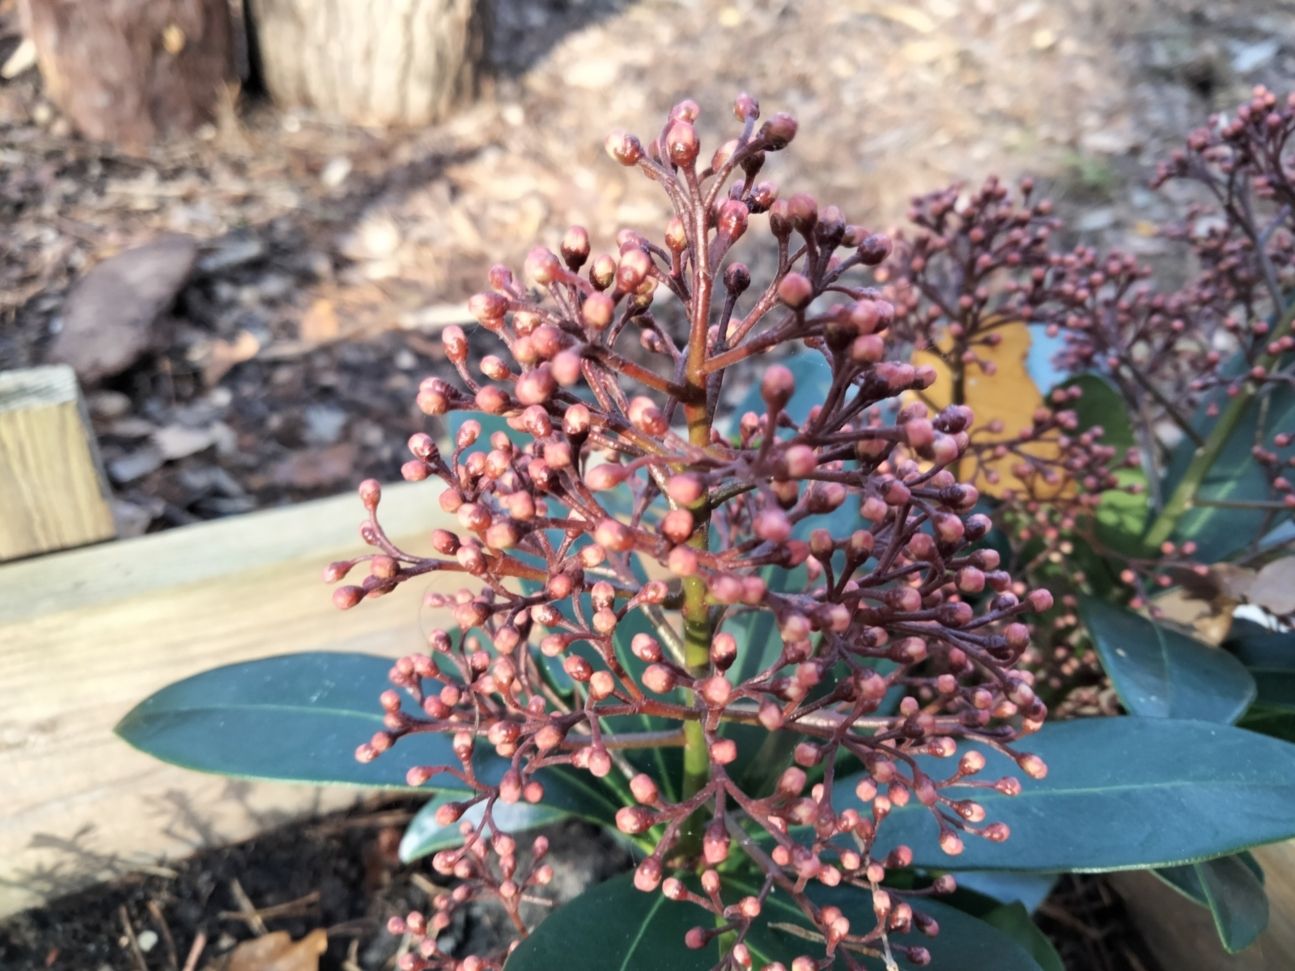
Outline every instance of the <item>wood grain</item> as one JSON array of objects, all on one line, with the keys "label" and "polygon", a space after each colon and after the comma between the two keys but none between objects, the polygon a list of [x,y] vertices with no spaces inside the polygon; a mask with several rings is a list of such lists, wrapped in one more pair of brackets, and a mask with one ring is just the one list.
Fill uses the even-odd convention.
[{"label": "wood grain", "polygon": [[486,60],[490,5],[482,0],[398,0],[382,5],[380,14],[369,0],[251,0],[264,82],[274,101],[283,107],[308,107],[334,118],[360,124],[414,126],[436,122],[477,93]]},{"label": "wood grain", "polygon": [[0,373],[0,561],[97,542],[116,535],[107,484],[74,372],[63,364]]},{"label": "wood grain", "polygon": [[[136,702],[168,683],[220,664],[303,650],[357,650],[393,656],[419,647],[432,616],[414,589],[338,614],[319,575],[326,562],[365,551],[357,532],[364,513],[357,497],[349,495],[0,566],[0,787],[6,802],[0,818],[0,916],[145,863],[182,857],[201,847],[244,839],[273,823],[352,802],[359,791],[264,783],[238,783],[161,764],[135,751],[111,733],[113,725]],[[384,524],[409,550],[429,551],[419,537],[444,521],[431,488],[403,485],[387,489],[381,505]],[[438,583],[455,590],[463,578],[444,573]]]}]

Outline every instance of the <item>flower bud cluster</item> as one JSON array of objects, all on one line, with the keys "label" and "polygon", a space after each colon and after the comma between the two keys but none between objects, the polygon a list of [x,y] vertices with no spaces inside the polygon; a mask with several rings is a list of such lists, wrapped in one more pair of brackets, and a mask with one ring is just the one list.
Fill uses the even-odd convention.
[{"label": "flower bud cluster", "polygon": [[[895,331],[912,350],[936,356],[948,373],[944,390],[955,406],[969,404],[976,382],[992,381],[997,374],[1004,331],[1035,320],[1030,296],[1048,281],[1054,259],[1051,246],[1057,226],[1049,199],[1036,199],[1032,180],[1023,180],[1016,195],[993,177],[972,193],[955,186],[914,199],[909,216],[911,228],[898,240],[896,258],[876,273],[896,307]],[[1039,539],[1053,547],[1096,507],[1103,493],[1118,486],[1114,471],[1129,457],[1102,442],[1102,428],[1078,430],[1074,408],[1082,394],[1079,386],[1055,389],[1023,426],[1008,430],[1000,418],[981,421],[972,430],[966,456],[957,473],[1008,502],[1003,521],[1023,544]],[[1012,474],[1011,484],[1002,482],[1003,469]]]},{"label": "flower bud cluster", "polygon": [[[937,928],[904,891],[882,889],[888,873],[912,861],[907,846],[874,855],[876,834],[894,808],[914,803],[929,812],[940,848],[956,855],[971,836],[1000,841],[1009,835],[971,796],[977,789],[1016,794],[1018,778],[981,779],[984,748],[1007,754],[1027,777],[1042,778],[1047,767],[1012,743],[1041,726],[1047,711],[1018,662],[1031,642],[1025,616],[1051,610],[1049,593],[1016,585],[984,540],[992,523],[975,510],[980,493],[956,472],[973,447],[974,413],[961,404],[935,410],[909,400],[934,382],[934,370],[896,359],[896,304],[855,277],[888,258],[892,243],[804,193],[786,195],[759,177],[767,158],[793,141],[797,123],[783,114],[762,121],[756,100],[743,94],[734,105],[739,131],[706,161],[696,132],[697,104],[680,102],[651,142],[620,132],[607,141],[609,155],[661,185],[675,212],[660,234],[621,230],[611,251],[596,253],[583,229],[570,229],[557,251],[537,246],[518,276],[500,266],[469,306],[484,335],[447,328],[443,347],[457,375],[424,380],[417,405],[431,417],[469,412],[444,450],[423,434],[411,439],[405,478],[440,482],[439,504],[454,524],[432,532],[433,557],[400,550],[380,526],[376,483],[360,487],[369,514],[361,533],[376,553],[328,567],[333,583],[366,562],[369,576],[334,590],[343,609],[438,571],[470,576],[470,586],[425,598],[453,619],[430,633],[426,652],[399,659],[382,700],[386,727],[356,753],[367,761],[423,732],[451,736],[455,761],[410,769],[411,785],[451,778],[471,795],[440,807],[446,825],[484,812],[466,834],[468,847],[495,847],[489,820],[497,804],[542,801],[551,770],[621,777],[635,799],[616,813],[616,826],[645,847],[635,885],[710,911],[685,941],[696,948],[726,934],[729,967],[752,967],[746,936],[773,891],[800,906],[823,941],[791,967],[821,967],[825,957],[888,948],[921,964],[930,954],[906,935]],[[817,355],[831,379],[811,407],[797,405],[798,375],[777,357],[792,349]],[[759,751],[784,762],[772,791],[748,789],[739,769],[753,729],[767,738]],[[868,919],[814,903],[809,885],[854,885],[871,892],[875,911]],[[721,870],[737,856],[764,876],[759,894],[730,892]],[[772,277],[757,283],[740,249],[762,240],[778,254]],[[686,748],[683,782],[643,753],[668,745]],[[853,792],[833,791],[834,765],[847,756],[866,770]],[[471,347],[489,334],[496,353],[475,359]],[[759,405],[738,406],[754,381]],[[481,412],[501,423],[488,433]]]},{"label": "flower bud cluster", "polygon": [[442,939],[452,927],[457,913],[474,901],[489,900],[502,908],[508,919],[520,933],[526,932],[521,909],[529,893],[548,885],[553,880],[553,867],[546,862],[548,839],[541,835],[532,841],[528,858],[520,861],[516,838],[498,830],[487,812],[478,825],[465,822],[460,825],[465,842],[461,849],[443,851],[433,856],[433,867],[440,876],[454,880],[452,888],[433,898],[432,914],[412,910],[405,917],[393,916],[388,922],[389,933],[406,935],[409,945],[395,962],[399,971],[429,971],[446,968],[455,971],[499,971],[519,940],[514,940],[492,953],[469,955],[459,958],[442,949]]}]

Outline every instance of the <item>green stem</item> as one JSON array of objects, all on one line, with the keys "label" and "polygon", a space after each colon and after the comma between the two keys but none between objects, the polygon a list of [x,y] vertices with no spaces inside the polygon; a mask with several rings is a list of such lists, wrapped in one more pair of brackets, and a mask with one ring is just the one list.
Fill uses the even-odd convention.
[{"label": "green stem", "polygon": [[[1257,391],[1253,386],[1243,384],[1238,394],[1231,399],[1203,443],[1196,451],[1186,472],[1166,504],[1148,530],[1145,539],[1148,546],[1155,548],[1170,538],[1183,514],[1193,506],[1198,490],[1232,435]],[[1295,301],[1284,309],[1279,323],[1268,340],[1278,341],[1290,332],[1295,318]],[[1258,365],[1269,369],[1276,363],[1277,355],[1268,354],[1259,358]]]},{"label": "green stem", "polygon": [[[709,449],[713,417],[706,404],[706,343],[714,281],[709,258],[707,211],[700,202],[700,189],[690,169],[687,173],[693,203],[691,240],[694,272],[688,346],[683,376],[685,385],[696,393],[683,404],[691,444],[702,449]],[[683,615],[685,664],[692,677],[704,677],[708,672],[713,626],[704,579],[694,576],[683,579]],[[682,799],[687,801],[709,782],[710,758],[701,720],[690,720],[684,724]],[[696,525],[688,544],[702,551],[708,548],[710,497],[703,497],[692,510]],[[692,855],[701,847],[701,826],[691,823],[684,827],[679,849]]]}]

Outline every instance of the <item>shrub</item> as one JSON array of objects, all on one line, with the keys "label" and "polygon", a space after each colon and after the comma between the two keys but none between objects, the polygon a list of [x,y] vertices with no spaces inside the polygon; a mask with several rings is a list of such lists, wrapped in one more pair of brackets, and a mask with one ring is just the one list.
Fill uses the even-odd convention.
[{"label": "shrub", "polygon": [[[676,105],[652,141],[617,132],[607,151],[660,185],[675,213],[657,236],[622,229],[613,254],[596,255],[583,228],[527,256],[521,281],[502,266],[469,305],[479,328],[445,330],[444,349],[457,374],[424,380],[417,405],[449,426],[448,443],[415,434],[403,477],[440,483],[439,506],[457,524],[432,531],[428,556],[402,550],[381,528],[379,483],[361,484],[368,554],[327,567],[331,583],[363,567],[368,576],[333,590],[342,609],[451,572],[467,585],[423,593],[448,621],[396,664],[358,655],[303,655],[220,669],[164,690],[134,710],[118,730],[155,754],[206,769],[434,792],[405,841],[406,858],[425,854],[454,887],[432,910],[392,920],[416,942],[403,968],[577,967],[790,968],[937,966],[1059,967],[1030,922],[959,886],[951,870],[1053,871],[1156,867],[1218,909],[1253,917],[1225,929],[1230,946],[1253,940],[1254,908],[1220,906],[1219,894],[1253,892],[1251,868],[1215,858],[1288,835],[1295,747],[1228,725],[1242,715],[1285,725],[1287,697],[1256,695],[1244,650],[1208,648],[1145,612],[1149,589],[1214,576],[1206,564],[1242,550],[1246,570],[1275,557],[1264,539],[1292,507],[1280,467],[1290,440],[1289,190],[1282,155],[1293,112],[1261,92],[1241,121],[1207,131],[1165,174],[1213,178],[1229,217],[1196,241],[1203,272],[1183,292],[1163,296],[1140,287],[1147,274],[1126,256],[1057,251],[1051,211],[1025,183],[1019,204],[995,181],[966,199],[956,188],[921,199],[898,245],[804,194],[785,195],[761,177],[767,158],[794,140],[796,122],[736,99],[737,134],[704,162],[691,100]],[[594,888],[537,925],[526,901],[551,879],[544,836],[522,846],[516,835],[567,815],[614,828],[639,857],[634,874]],[[1034,321],[1065,335],[1064,367],[1082,372],[1044,398],[1018,377],[1007,388],[1030,407],[976,420],[984,385],[999,381]],[[509,915],[518,939],[490,955],[446,955],[438,943],[456,908],[489,898]],[[1101,673],[1100,656],[1128,715],[1044,724],[1048,701],[1081,713]],[[1238,428],[1254,429],[1256,450],[1238,467],[1219,465]],[[1237,499],[1221,471],[1278,496]],[[205,735],[222,703],[239,707],[238,725]],[[1254,512],[1246,538],[1212,509]],[[1274,225],[1258,222],[1244,190],[1272,202]],[[1259,634],[1253,652],[1271,662],[1276,643]],[[1165,420],[1189,443],[1170,453]],[[1046,620],[1031,642],[1030,614]]]}]

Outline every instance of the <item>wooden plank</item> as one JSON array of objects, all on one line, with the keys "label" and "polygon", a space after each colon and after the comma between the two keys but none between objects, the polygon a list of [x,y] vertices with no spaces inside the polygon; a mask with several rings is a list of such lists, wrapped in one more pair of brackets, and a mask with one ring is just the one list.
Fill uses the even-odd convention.
[{"label": "wooden plank", "polygon": [[[262,783],[239,783],[163,765],[133,750],[111,733],[112,726],[134,703],[168,683],[219,664],[301,650],[358,650],[394,656],[418,648],[432,616],[416,591],[384,598],[339,616],[320,577],[325,563],[364,551],[357,528],[365,513],[354,494],[0,566],[0,785],[6,808],[0,815],[0,915],[40,904],[44,899],[148,862],[185,856],[201,847],[244,839],[276,821],[353,801],[357,791]],[[431,488],[404,484],[386,490],[382,505],[384,526],[410,550],[429,552],[424,535],[445,521]],[[440,582],[449,590],[462,584],[447,573]]]},{"label": "wooden plank", "polygon": [[96,542],[116,535],[107,484],[74,372],[65,364],[4,372],[0,372],[0,561]]}]

